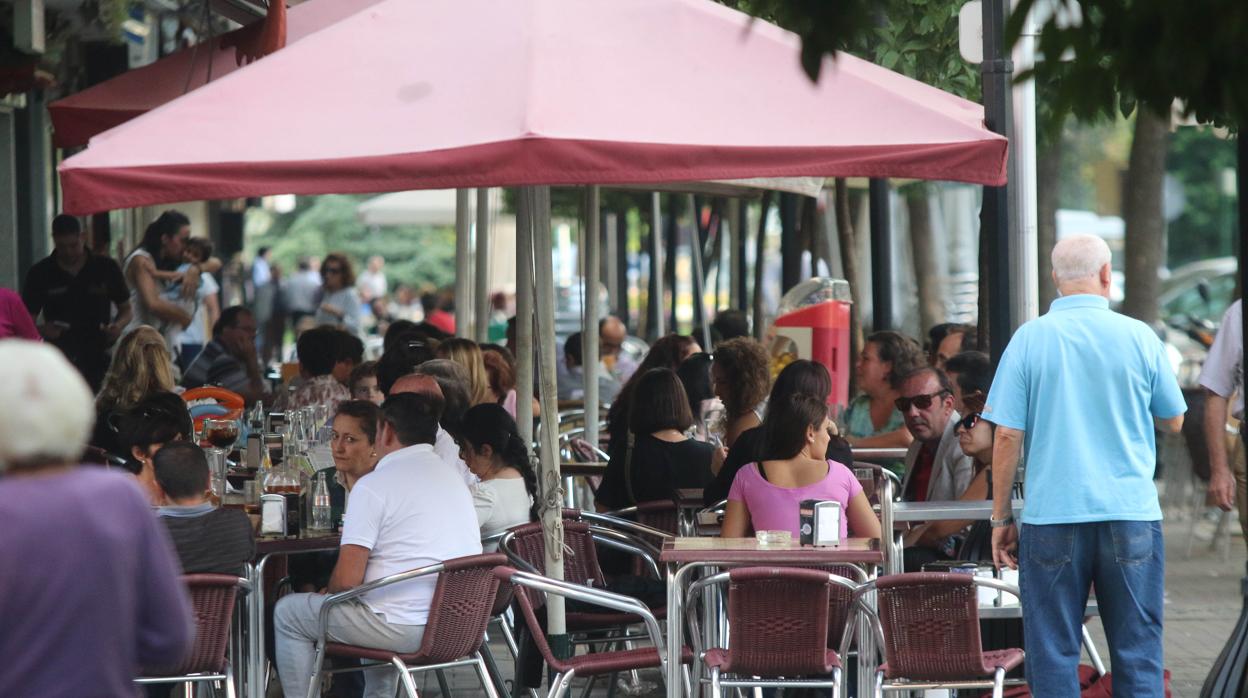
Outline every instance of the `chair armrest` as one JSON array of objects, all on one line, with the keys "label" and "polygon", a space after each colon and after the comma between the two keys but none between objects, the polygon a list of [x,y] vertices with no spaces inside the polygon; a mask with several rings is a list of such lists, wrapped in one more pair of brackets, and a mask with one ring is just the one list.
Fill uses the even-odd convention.
[{"label": "chair armrest", "polygon": [[621,529],[635,535],[649,536],[664,540],[674,538],[673,534],[623,517],[622,515],[635,514],[637,510],[635,506],[620,509],[606,513],[601,513],[585,511],[579,512],[580,518],[591,523],[596,523],[610,528]]},{"label": "chair armrest", "polygon": [[443,572],[445,565],[441,563],[399,573],[378,579],[372,582],[330,595],[326,598],[320,610],[318,622],[318,642],[323,643],[326,637],[329,613],[332,607],[342,603],[359,597],[374,590],[413,579]]},{"label": "chair armrest", "polygon": [[657,579],[663,578],[657,563],[659,551],[647,542],[635,536],[631,536],[622,532],[591,524],[590,529],[594,541],[607,547],[629,553],[641,558]]}]

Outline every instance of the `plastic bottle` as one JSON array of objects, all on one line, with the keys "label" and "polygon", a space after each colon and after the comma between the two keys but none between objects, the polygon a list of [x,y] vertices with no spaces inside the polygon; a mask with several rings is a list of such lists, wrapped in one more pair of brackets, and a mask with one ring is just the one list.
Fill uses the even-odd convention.
[{"label": "plastic bottle", "polygon": [[331,506],[329,492],[324,471],[317,473],[315,485],[313,490],[312,517],[310,528],[320,530],[330,530],[332,525],[331,518]]}]

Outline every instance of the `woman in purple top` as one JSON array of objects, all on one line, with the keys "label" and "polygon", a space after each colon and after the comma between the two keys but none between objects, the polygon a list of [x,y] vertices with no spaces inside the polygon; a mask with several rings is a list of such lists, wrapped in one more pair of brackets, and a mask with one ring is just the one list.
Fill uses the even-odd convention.
[{"label": "woman in purple top", "polygon": [[730,489],[722,531],[723,537],[744,537],[757,530],[789,530],[796,540],[799,536],[799,502],[809,499],[838,501],[845,515],[841,517],[840,536],[845,539],[852,532],[855,537],[880,538],[880,524],[853,472],[844,465],[824,457],[834,426],[828,418],[827,404],[817,398],[804,395],[794,395],[785,403],[770,406],[764,427],[767,453],[779,456],[774,460],[766,460],[744,466],[737,474]]}]

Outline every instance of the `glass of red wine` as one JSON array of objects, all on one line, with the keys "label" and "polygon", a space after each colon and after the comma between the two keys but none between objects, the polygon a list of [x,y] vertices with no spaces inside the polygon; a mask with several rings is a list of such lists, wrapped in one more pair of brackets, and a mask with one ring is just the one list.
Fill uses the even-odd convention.
[{"label": "glass of red wine", "polygon": [[226,490],[226,477],[227,473],[226,456],[228,450],[232,448],[239,436],[239,422],[235,419],[227,419],[205,418],[202,425],[202,437],[212,446],[208,450],[210,468],[212,475],[212,488],[218,498],[224,498]]}]

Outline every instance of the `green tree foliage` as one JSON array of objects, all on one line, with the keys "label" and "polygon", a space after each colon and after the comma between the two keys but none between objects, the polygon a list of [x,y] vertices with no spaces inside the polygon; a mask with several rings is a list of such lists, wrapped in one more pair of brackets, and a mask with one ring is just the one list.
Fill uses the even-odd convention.
[{"label": "green tree foliage", "polygon": [[380,253],[386,261],[386,273],[392,288],[397,283],[405,283],[418,288],[427,285],[438,287],[452,283],[454,279],[454,229],[445,227],[392,226],[370,229],[356,218],[356,206],[371,197],[355,195],[326,195],[314,197],[299,197],[295,209],[285,215],[254,209],[249,214],[247,247],[252,254],[259,246],[269,246],[278,265],[287,272],[294,269],[299,257],[321,257],[330,252],[345,252],[354,262],[358,274],[370,256]]},{"label": "green tree foliage", "polygon": [[1234,254],[1232,239],[1236,200],[1223,189],[1223,173],[1236,167],[1235,144],[1217,137],[1208,129],[1180,128],[1172,135],[1167,161],[1167,171],[1182,187],[1186,201],[1183,213],[1169,224],[1168,265],[1172,268],[1195,260]]}]

